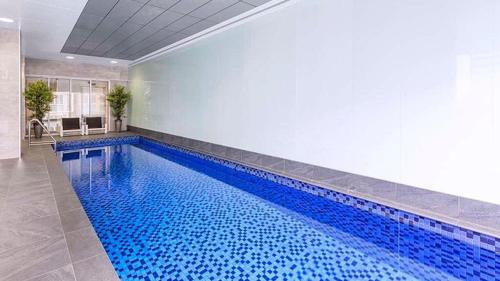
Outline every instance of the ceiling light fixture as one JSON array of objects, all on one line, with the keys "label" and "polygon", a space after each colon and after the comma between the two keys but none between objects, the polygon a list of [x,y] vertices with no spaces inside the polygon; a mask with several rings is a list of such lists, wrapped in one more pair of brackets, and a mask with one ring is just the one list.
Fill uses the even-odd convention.
[{"label": "ceiling light fixture", "polygon": [[75,58],[72,56],[66,56],[66,59],[70,59],[71,60]]},{"label": "ceiling light fixture", "polygon": [[0,17],[0,22],[9,23],[13,23],[14,21],[14,20],[10,18]]},{"label": "ceiling light fixture", "polygon": [[113,60],[109,62],[112,64],[117,64],[118,62]]}]

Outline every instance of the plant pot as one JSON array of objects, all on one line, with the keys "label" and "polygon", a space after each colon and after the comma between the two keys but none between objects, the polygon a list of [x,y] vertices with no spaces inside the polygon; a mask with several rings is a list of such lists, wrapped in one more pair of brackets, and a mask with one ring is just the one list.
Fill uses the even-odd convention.
[{"label": "plant pot", "polygon": [[122,120],[120,119],[116,119],[115,122],[115,131],[119,132],[123,131],[121,130],[122,126]]},{"label": "plant pot", "polygon": [[41,125],[36,123],[35,125],[34,123],[34,130],[35,138],[42,138],[43,130],[42,126]]}]

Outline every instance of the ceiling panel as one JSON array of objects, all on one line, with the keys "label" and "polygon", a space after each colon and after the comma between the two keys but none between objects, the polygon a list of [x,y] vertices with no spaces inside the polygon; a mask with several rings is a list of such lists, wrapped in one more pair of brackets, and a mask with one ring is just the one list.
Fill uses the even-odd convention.
[{"label": "ceiling panel", "polygon": [[61,52],[113,58],[130,59],[135,59],[188,37],[254,8],[270,0],[119,0],[89,0],[86,5],[61,51]]},{"label": "ceiling panel", "polygon": [[[106,18],[110,18],[116,21],[120,21],[124,22],[135,15],[142,7],[144,5],[132,0],[120,0],[113,8],[110,12],[106,17]],[[82,12],[85,13],[85,10]]]},{"label": "ceiling panel", "polygon": [[168,37],[163,40],[158,42],[143,50],[133,55],[127,57],[123,57],[123,59],[131,60],[135,57],[142,57],[146,55],[164,47],[170,45],[183,39],[189,36],[189,35],[181,33],[176,33],[173,35]]},{"label": "ceiling panel", "polygon": [[213,26],[218,23],[212,21],[206,20],[202,20],[182,30],[182,33],[190,35],[193,35],[204,30],[209,28]]},{"label": "ceiling panel", "polygon": [[151,21],[148,25],[149,27],[153,27],[159,29],[157,30],[161,29],[174,22],[183,16],[184,15],[173,12],[167,10],[167,11],[163,13],[156,18]]},{"label": "ceiling panel", "polygon": [[90,35],[92,31],[91,30],[83,29],[75,27],[72,32],[68,38],[64,47],[78,48],[79,47],[85,42],[86,38]]},{"label": "ceiling panel", "polygon": [[123,24],[123,22],[112,20],[114,19],[109,18],[105,18],[101,24],[95,29],[92,32],[86,39],[86,42],[90,41],[99,43],[104,41],[105,40],[116,30]]},{"label": "ceiling panel", "polygon": [[113,57],[125,50],[154,34],[159,29],[155,28],[145,27],[146,28],[142,28],[139,33],[139,31],[126,38],[126,39],[116,44],[113,48],[108,51],[105,55],[109,57]]},{"label": "ceiling panel", "polygon": [[245,1],[241,1],[256,6],[258,6],[266,3],[270,1],[268,0],[243,0]]},{"label": "ceiling panel", "polygon": [[254,8],[255,7],[251,5],[243,2],[239,2],[227,8],[222,10],[206,19],[216,22],[222,22],[243,13],[248,11]]},{"label": "ceiling panel", "polygon": [[90,55],[95,56],[102,56],[115,45],[115,43],[107,40],[108,41],[106,41],[102,43],[90,53]]},{"label": "ceiling panel", "polygon": [[150,5],[146,5],[141,8],[141,10],[131,17],[130,22],[141,25],[145,25],[160,15],[164,12],[165,12],[165,9]]},{"label": "ceiling panel", "polygon": [[104,18],[105,17],[98,16],[91,14],[82,14],[79,18],[75,26],[82,29],[91,30],[95,29],[98,25]]},{"label": "ceiling panel", "polygon": [[[131,55],[129,55],[123,59],[127,59],[130,60],[134,57],[140,57],[144,56],[161,48],[164,46],[168,45],[168,42],[172,42],[173,41],[175,37],[171,36],[168,37],[150,46],[145,49],[141,50],[141,51]],[[181,33],[176,33],[179,34]]]},{"label": "ceiling panel", "polygon": [[183,16],[183,17],[165,27],[169,30],[174,31],[180,31],[200,21],[200,19],[187,15]]},{"label": "ceiling panel", "polygon": [[82,13],[90,14],[102,17],[105,17],[115,5],[116,3],[117,5],[118,0],[88,0],[88,1]]},{"label": "ceiling panel", "polygon": [[155,33],[149,37],[141,41],[129,48],[119,54],[123,54],[127,56],[131,56],[161,41],[166,38],[176,34],[176,32],[168,30],[169,29],[164,29],[160,31]]},{"label": "ceiling panel", "polygon": [[91,54],[92,55],[100,56],[104,56],[106,52],[113,48],[117,44],[128,38],[128,37],[136,32],[142,28],[143,26],[128,22],[123,25],[119,28],[110,36],[96,48]]},{"label": "ceiling panel", "polygon": [[202,18],[206,18],[228,7],[233,5],[239,1],[237,0],[213,0],[206,4],[191,12],[190,15],[195,17]]},{"label": "ceiling panel", "polygon": [[128,37],[129,36],[140,30],[144,26],[134,23],[130,22],[126,22],[118,29],[112,34],[115,35],[123,35]]},{"label": "ceiling panel", "polygon": [[134,55],[135,53],[139,52],[144,49],[150,46],[155,43],[157,39],[152,37],[148,38],[143,41],[139,42],[135,45],[130,48],[127,49],[120,53],[119,55],[130,56]]},{"label": "ceiling panel", "polygon": [[177,3],[178,4],[173,5],[170,9],[171,10],[178,13],[187,14],[209,2],[209,0],[182,0]]},{"label": "ceiling panel", "polygon": [[148,4],[156,6],[161,8],[168,9],[170,8],[174,5],[180,1],[181,0],[152,0],[148,2]]}]

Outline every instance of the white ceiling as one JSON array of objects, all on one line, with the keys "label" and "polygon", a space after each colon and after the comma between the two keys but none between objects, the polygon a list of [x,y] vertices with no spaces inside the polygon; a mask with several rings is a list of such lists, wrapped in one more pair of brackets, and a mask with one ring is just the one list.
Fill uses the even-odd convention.
[{"label": "white ceiling", "polygon": [[[60,52],[66,40],[71,32],[87,1],[88,0],[0,0],[0,17],[5,17],[14,19],[15,23],[4,23],[0,22],[0,28],[21,29],[21,35],[23,55],[27,57],[58,60],[66,60],[66,54]],[[74,61],[98,64],[110,65],[110,59],[105,58],[77,55],[71,55],[75,57]],[[121,65],[128,65],[130,61],[114,59]]]}]

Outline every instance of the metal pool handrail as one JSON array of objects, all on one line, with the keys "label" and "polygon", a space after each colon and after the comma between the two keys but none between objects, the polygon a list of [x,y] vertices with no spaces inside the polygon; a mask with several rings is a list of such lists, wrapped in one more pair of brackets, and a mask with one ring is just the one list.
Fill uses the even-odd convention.
[{"label": "metal pool handrail", "polygon": [[[57,142],[50,132],[47,127],[45,127],[41,121],[35,118],[29,121],[28,134],[29,142],[29,146],[36,145],[52,144],[53,142],[54,146],[53,149],[56,150]],[[48,141],[46,141],[32,142],[31,131],[31,126],[33,122],[37,122],[43,129],[52,140]]]}]

